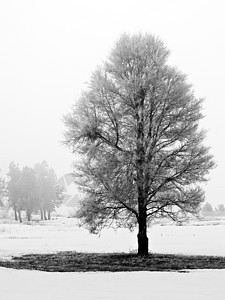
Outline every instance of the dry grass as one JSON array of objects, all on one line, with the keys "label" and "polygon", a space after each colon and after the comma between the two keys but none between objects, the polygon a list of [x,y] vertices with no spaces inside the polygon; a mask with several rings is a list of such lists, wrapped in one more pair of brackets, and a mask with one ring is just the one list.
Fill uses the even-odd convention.
[{"label": "dry grass", "polygon": [[36,254],[24,255],[20,257],[15,257],[10,261],[0,261],[0,266],[9,268],[38,270],[50,272],[88,272],[107,271],[111,272],[144,271],[181,271],[193,269],[225,269],[225,258],[221,257],[205,256],[192,256],[174,255],[154,254],[150,254],[146,256],[137,256],[136,254],[114,253],[108,253],[104,254],[96,253],[61,252],[60,252],[55,254]]}]

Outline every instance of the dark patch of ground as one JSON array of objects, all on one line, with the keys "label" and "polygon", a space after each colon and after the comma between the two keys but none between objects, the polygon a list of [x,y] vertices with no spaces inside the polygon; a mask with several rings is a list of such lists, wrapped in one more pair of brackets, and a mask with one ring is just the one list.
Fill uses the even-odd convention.
[{"label": "dark patch of ground", "polygon": [[88,272],[107,271],[111,272],[142,271],[181,271],[193,269],[225,269],[225,257],[201,256],[166,255],[162,254],[150,254],[146,256],[137,256],[136,254],[114,253],[112,254],[108,253],[104,254],[96,253],[61,252],[60,252],[55,254],[36,254],[24,255],[20,257],[13,257],[13,259],[9,261],[0,261],[0,266],[8,268],[38,270],[50,272]]}]

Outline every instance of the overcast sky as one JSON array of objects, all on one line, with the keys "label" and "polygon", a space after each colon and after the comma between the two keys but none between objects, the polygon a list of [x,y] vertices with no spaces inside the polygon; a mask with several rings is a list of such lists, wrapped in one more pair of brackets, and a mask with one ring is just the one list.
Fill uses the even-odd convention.
[{"label": "overcast sky", "polygon": [[206,200],[214,204],[225,203],[225,181],[224,177],[225,163],[225,145],[224,141],[225,119],[225,23],[223,1],[192,0],[185,1],[177,0],[141,0],[135,1],[129,0],[82,0],[78,1],[74,0],[9,0],[0,2],[0,102],[1,106],[0,125],[1,146],[0,151],[0,168],[3,174],[7,171],[9,162],[13,160],[22,167],[26,165],[31,166],[45,159],[59,176],[71,171],[72,154],[60,144],[63,130],[62,116],[67,113],[88,81],[92,72],[106,58],[114,44],[121,34],[125,32],[131,33],[143,32],[152,33],[160,37],[171,51],[170,64],[177,66],[180,70],[188,75],[189,82],[193,84],[196,96],[205,98],[205,103],[203,127],[208,130],[206,145],[211,146],[211,151],[215,157],[217,168],[211,172],[210,179],[206,187]]}]

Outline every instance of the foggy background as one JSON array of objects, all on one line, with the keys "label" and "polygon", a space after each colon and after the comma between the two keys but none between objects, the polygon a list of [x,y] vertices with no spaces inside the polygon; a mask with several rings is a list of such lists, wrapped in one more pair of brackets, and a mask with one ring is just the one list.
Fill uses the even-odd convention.
[{"label": "foggy background", "polygon": [[211,152],[215,157],[217,168],[210,173],[210,180],[205,188],[206,192],[206,200],[214,205],[224,202],[225,187],[224,180],[225,161],[224,157],[225,149],[224,137],[225,121],[224,113],[225,109],[225,91],[224,87],[225,59],[225,38],[224,31],[225,25],[223,1],[217,0],[213,1],[193,0],[189,1],[169,0],[153,1],[141,0],[137,1],[117,0],[113,1],[91,0],[74,1],[70,0],[59,1],[47,0],[32,1],[28,0],[9,0],[0,2],[0,146],[0,162],[1,176],[7,172],[9,163],[13,160],[22,167],[26,165],[31,166],[45,159],[59,176],[72,171],[73,155],[59,143],[63,140],[64,126],[62,122],[63,115],[70,111],[71,106],[79,97],[81,90],[85,89],[91,75],[95,68],[105,60],[115,42],[123,32],[134,33],[151,33],[160,37],[171,51],[169,63],[188,75],[189,82],[193,84],[196,96],[205,98],[204,111],[205,118],[200,125],[208,131],[205,144],[211,146]]}]

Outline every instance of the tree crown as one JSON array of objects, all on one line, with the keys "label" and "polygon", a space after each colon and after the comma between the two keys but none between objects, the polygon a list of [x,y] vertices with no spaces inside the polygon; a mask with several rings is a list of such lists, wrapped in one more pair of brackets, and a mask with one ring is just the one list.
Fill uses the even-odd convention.
[{"label": "tree crown", "polygon": [[199,129],[199,120],[203,117],[201,112],[203,100],[195,98],[192,87],[188,82],[185,75],[167,64],[167,60],[169,53],[161,40],[151,35],[131,35],[124,34],[115,45],[107,61],[93,73],[88,90],[82,94],[81,98],[64,120],[67,129],[65,133],[65,144],[83,156],[82,162],[75,164],[75,176],[86,197],[82,204],[78,215],[91,229],[95,230],[114,220],[119,225],[131,227],[140,221],[141,207],[145,209],[149,221],[157,217],[168,216],[175,219],[179,216],[178,212],[193,213],[197,212],[199,205],[204,199],[204,193],[198,184],[207,180],[207,176],[214,163],[207,147],[202,144],[206,133]]}]

